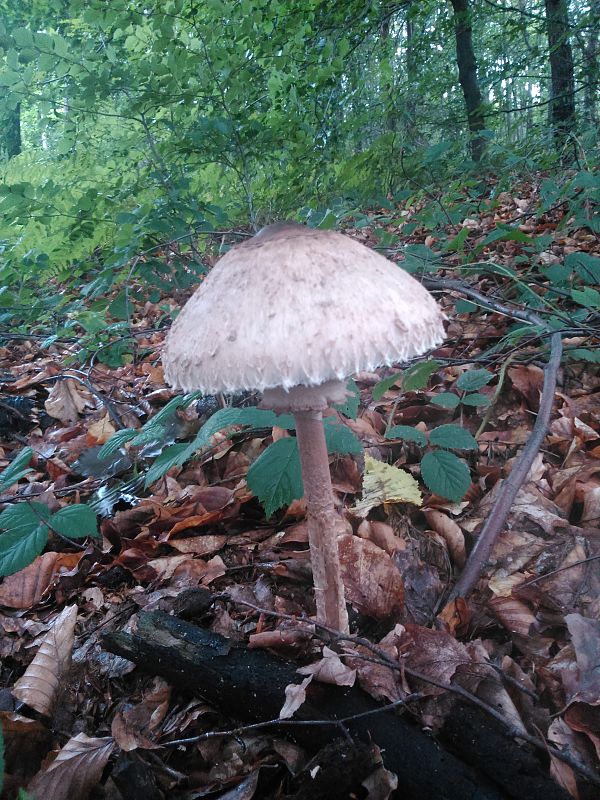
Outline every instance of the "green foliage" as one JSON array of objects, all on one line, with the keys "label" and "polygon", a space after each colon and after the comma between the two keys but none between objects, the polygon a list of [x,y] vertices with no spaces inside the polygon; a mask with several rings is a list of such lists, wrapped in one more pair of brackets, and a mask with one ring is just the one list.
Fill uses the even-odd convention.
[{"label": "green foliage", "polygon": [[267,518],[271,516],[280,507],[287,505],[294,499],[302,498],[304,492],[299,455],[296,438],[282,438],[272,443],[251,466],[247,475],[248,486],[264,507]]},{"label": "green foliage", "polygon": [[17,482],[24,476],[32,471],[27,465],[28,465],[33,455],[33,450],[29,447],[25,447],[6,469],[0,473],[0,491],[4,491]]},{"label": "green foliage", "polygon": [[477,442],[470,432],[458,425],[446,424],[432,429],[427,436],[419,429],[403,425],[392,426],[386,433],[386,439],[399,439],[413,443],[422,448],[429,446],[428,451],[423,455],[420,464],[423,481],[431,491],[454,502],[458,502],[463,498],[471,483],[470,473],[467,465],[449,450],[477,450]]},{"label": "green foliage", "polygon": [[442,450],[434,450],[425,454],[421,462],[421,473],[424,481],[431,491],[454,502],[459,502],[464,497],[471,483],[470,473],[468,467],[452,453]]},{"label": "green foliage", "polygon": [[98,537],[95,513],[88,506],[78,504],[65,507],[52,514],[46,506],[35,502],[22,501],[5,509],[0,516],[0,576],[11,575],[29,565],[44,549],[50,531],[69,538]]}]

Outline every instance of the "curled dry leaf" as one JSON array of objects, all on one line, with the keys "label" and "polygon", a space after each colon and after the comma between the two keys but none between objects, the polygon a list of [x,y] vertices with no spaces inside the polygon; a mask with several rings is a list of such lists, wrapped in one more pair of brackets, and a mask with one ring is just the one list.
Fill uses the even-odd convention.
[{"label": "curled dry leaf", "polygon": [[55,580],[62,570],[68,571],[76,567],[82,557],[83,553],[66,553],[48,552],[43,554],[25,568],[14,574],[5,578],[0,586],[0,606],[18,609],[26,609],[36,605]]},{"label": "curled dry leaf", "polygon": [[301,668],[297,671],[303,675],[312,675],[317,681],[342,686],[353,686],[356,678],[356,670],[351,668],[343,663],[336,652],[325,646],[323,649],[323,656],[321,660]]},{"label": "curled dry leaf", "polygon": [[[581,750],[578,746],[578,737],[561,718],[557,718],[551,724],[548,730],[548,741],[559,748],[576,755],[583,762]],[[572,768],[564,762],[550,755],[551,764],[550,773],[557,783],[565,789],[574,800],[580,800],[580,795],[577,786],[577,782],[575,774]]]},{"label": "curled dry leaf", "polygon": [[48,715],[51,711],[59,689],[69,669],[74,638],[74,631],[77,618],[77,607],[73,605],[64,609],[43,637],[38,652],[24,674],[15,684],[13,691],[15,697],[42,714]]},{"label": "curled dry leaf", "polygon": [[346,598],[359,612],[377,619],[382,619],[400,613],[403,607],[404,593],[404,586],[401,574],[388,554],[372,542],[350,534],[343,534],[338,540],[342,576],[346,592]]},{"label": "curled dry leaf", "polygon": [[394,530],[389,524],[379,521],[363,520],[358,527],[357,534],[362,538],[370,540],[390,555],[393,555],[397,550],[404,549],[406,545],[405,541],[395,534]]},{"label": "curled dry leaf", "polygon": [[595,706],[600,706],[600,621],[585,618],[580,614],[572,613],[565,617],[575,651],[577,666],[575,671],[570,670],[563,672],[563,684],[567,693],[567,699],[569,703],[578,701]]},{"label": "curled dry leaf", "polygon": [[57,754],[51,764],[37,774],[27,788],[29,793],[38,798],[47,798],[51,800],[86,800],[92,790],[99,782],[104,768],[115,746],[112,737],[92,738],[82,733],[71,738]]},{"label": "curled dry leaf", "polygon": [[108,412],[101,419],[91,424],[88,428],[87,434],[90,445],[102,445],[107,442],[110,437],[117,431],[111,421]]},{"label": "curled dry leaf", "polygon": [[313,679],[311,674],[303,680],[301,684],[289,684],[285,689],[286,700],[279,714],[280,719],[290,719],[294,714],[306,700],[306,689]]},{"label": "curled dry leaf", "polygon": [[149,692],[145,693],[141,702],[135,705],[122,707],[112,720],[111,733],[116,743],[124,752],[129,752],[138,748],[149,749],[154,749],[158,747],[157,740],[160,726],[167,712],[171,693],[168,684],[162,678],[155,678],[153,686]]},{"label": "curled dry leaf", "polygon": [[464,535],[460,527],[448,516],[440,511],[432,509],[426,509],[423,513],[432,529],[442,537],[446,543],[452,562],[456,567],[461,568],[464,566],[466,558],[465,541]]},{"label": "curled dry leaf", "polygon": [[49,416],[59,420],[66,425],[73,424],[78,420],[79,414],[83,412],[86,406],[91,406],[92,404],[89,398],[84,396],[78,389],[78,384],[71,379],[56,382],[50,391],[48,397],[45,402],[45,409]]}]

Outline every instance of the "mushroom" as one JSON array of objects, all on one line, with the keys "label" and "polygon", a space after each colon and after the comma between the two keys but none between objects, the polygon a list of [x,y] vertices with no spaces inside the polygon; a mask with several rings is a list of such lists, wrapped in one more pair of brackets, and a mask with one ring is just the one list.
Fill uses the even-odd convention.
[{"label": "mushroom", "polygon": [[343,531],[343,521],[335,508],[322,417],[327,406],[345,401],[347,378],[357,372],[407,360],[444,341],[443,316],[432,296],[403,269],[346,235],[286,222],[266,227],[248,241],[232,248],[215,266],[179,314],[167,338],[163,358],[166,381],[187,392],[197,390],[212,394],[255,389],[263,393],[262,407],[294,414],[306,501],[310,551],[318,622],[346,633],[348,621],[337,543],[338,532]]}]

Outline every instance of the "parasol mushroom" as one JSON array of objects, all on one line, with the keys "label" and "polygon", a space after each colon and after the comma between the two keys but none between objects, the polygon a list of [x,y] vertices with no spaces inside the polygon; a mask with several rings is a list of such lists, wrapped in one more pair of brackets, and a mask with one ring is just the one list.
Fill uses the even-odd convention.
[{"label": "parasol mushroom", "polygon": [[336,232],[311,229],[295,223],[269,225],[245,243],[235,246],[219,261],[179,314],[168,336],[163,356],[166,380],[186,392],[197,390],[210,393],[256,390],[263,392],[262,407],[294,414],[306,500],[310,549],[318,621],[337,630],[349,630],[336,538],[344,523],[335,508],[321,414],[329,405],[345,402],[347,377],[355,373],[402,361],[423,353],[444,341],[443,316],[431,295],[413,277],[393,263],[349,237]]}]

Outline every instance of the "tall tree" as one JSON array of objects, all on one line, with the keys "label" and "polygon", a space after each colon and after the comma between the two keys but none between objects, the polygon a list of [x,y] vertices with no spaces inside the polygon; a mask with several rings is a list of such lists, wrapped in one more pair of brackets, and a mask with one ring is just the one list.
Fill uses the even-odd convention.
[{"label": "tall tree", "polygon": [[474,161],[479,161],[483,154],[486,140],[479,134],[485,127],[485,116],[482,104],[482,97],[477,75],[477,64],[473,45],[471,12],[468,0],[451,0],[454,13],[454,20],[456,43],[456,58],[459,74],[459,79],[464,97],[470,134],[470,149]]},{"label": "tall tree", "polygon": [[1,139],[0,148],[0,156],[4,156],[9,159],[20,154],[22,145],[21,134],[20,103],[16,103],[13,107],[5,106],[0,115],[0,135]]},{"label": "tall tree", "polygon": [[567,0],[545,0],[546,18],[546,26],[548,41],[551,78],[550,118],[558,145],[562,146],[567,135],[574,129],[576,120],[575,108],[573,56],[569,36],[569,21]]},{"label": "tall tree", "polygon": [[584,53],[585,67],[585,81],[584,104],[587,120],[595,127],[598,123],[597,103],[598,99],[599,77],[598,49],[599,43],[600,11],[600,0],[592,0],[590,6],[589,31]]}]

